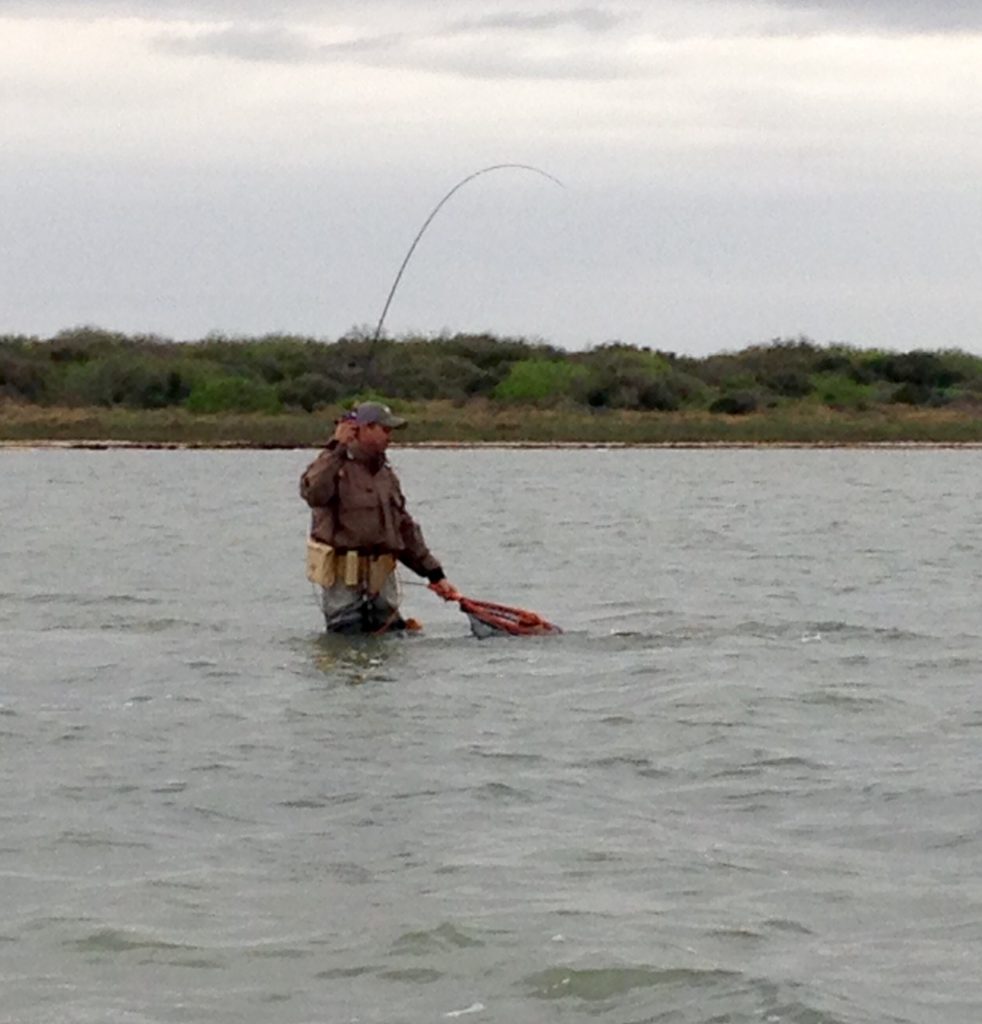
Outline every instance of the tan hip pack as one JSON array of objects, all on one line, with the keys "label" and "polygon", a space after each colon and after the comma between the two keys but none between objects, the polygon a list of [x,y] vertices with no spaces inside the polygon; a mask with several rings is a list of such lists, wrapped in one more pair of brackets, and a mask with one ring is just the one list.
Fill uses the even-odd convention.
[{"label": "tan hip pack", "polygon": [[390,554],[368,556],[360,554],[356,551],[338,552],[331,546],[308,536],[306,555],[306,573],[308,580],[327,589],[339,582],[352,587],[360,587],[372,594],[378,594],[395,568],[395,557]]}]

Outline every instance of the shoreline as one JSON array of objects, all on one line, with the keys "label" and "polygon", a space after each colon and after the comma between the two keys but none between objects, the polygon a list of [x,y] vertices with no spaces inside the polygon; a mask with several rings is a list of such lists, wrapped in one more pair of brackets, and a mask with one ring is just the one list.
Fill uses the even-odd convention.
[{"label": "shoreline", "polygon": [[[442,401],[403,404],[397,411],[411,421],[412,428],[393,442],[397,447],[475,450],[650,448],[654,449],[753,448],[946,448],[982,446],[982,405],[976,414],[956,409],[917,409],[892,405],[860,412],[791,405],[741,416],[713,415],[703,412],[645,413],[629,410],[596,412],[482,403],[458,406]],[[72,408],[5,405],[0,398],[0,448],[195,450],[276,449],[319,450],[333,432],[333,417],[325,413],[194,415],[184,410],[136,410],[125,408]]]},{"label": "shoreline", "polygon": [[[539,450],[702,449],[840,449],[907,450],[982,449],[982,441],[783,441],[717,440],[713,441],[668,441],[646,442],[613,441],[427,441],[401,443],[392,446],[391,451],[427,449],[448,450]],[[173,451],[214,450],[219,451],[257,451],[272,450],[319,451],[324,445],[268,442],[230,441],[201,441],[161,442],[106,439],[20,439],[16,440],[0,440],[0,450],[73,450],[96,451],[120,450]]]}]

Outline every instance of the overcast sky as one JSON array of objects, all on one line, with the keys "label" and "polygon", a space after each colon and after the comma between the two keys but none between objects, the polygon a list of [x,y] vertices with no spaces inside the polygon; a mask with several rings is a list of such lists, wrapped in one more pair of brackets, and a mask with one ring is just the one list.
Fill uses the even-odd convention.
[{"label": "overcast sky", "polygon": [[699,355],[797,335],[864,346],[982,349],[982,3],[861,0],[628,0],[624,2],[372,0],[2,0],[0,14],[0,331],[46,335],[81,323],[187,340],[215,331],[253,336],[279,330],[333,340],[356,326],[373,329],[405,252],[430,211],[457,182],[482,167],[505,163],[533,165],[564,183],[516,167],[481,175],[459,190],[434,219],[410,263],[385,321],[388,332],[484,331],[538,338],[573,349],[615,340]]}]

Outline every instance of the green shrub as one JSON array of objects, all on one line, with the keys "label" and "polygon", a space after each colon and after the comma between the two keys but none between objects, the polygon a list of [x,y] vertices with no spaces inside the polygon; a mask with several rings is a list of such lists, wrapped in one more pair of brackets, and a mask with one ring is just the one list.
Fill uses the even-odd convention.
[{"label": "green shrub", "polygon": [[680,368],[696,375],[711,387],[733,389],[739,387],[753,389],[758,386],[783,394],[789,394],[802,385],[817,368],[817,363],[827,355],[813,342],[806,338],[786,339],[778,338],[765,345],[751,345],[737,352],[716,354],[700,359],[689,357],[678,360]]},{"label": "green shrub", "polygon": [[512,364],[505,379],[496,386],[492,394],[495,399],[512,402],[539,402],[567,395],[575,381],[585,375],[582,369],[565,362],[543,359],[526,359]]},{"label": "green shrub", "polygon": [[75,327],[46,340],[24,336],[0,336],[0,397],[20,402],[153,409],[182,405],[199,412],[271,411],[284,406],[311,411],[348,399],[388,396],[394,401],[448,400],[459,404],[481,395],[505,402],[556,405],[578,403],[594,410],[625,409],[660,411],[702,407],[737,415],[777,404],[801,401],[847,410],[862,410],[884,403],[935,406],[956,402],[967,407],[982,395],[982,358],[957,350],[896,352],[839,345],[821,347],[805,338],[782,340],[699,358],[613,342],[581,352],[567,352],[541,342],[482,334],[374,339],[371,330],[355,331],[333,343],[277,333],[256,339],[212,335],[201,341],[177,344],[151,335],[129,336],[93,327]]},{"label": "green shrub", "polygon": [[679,372],[672,371],[661,376],[655,377],[642,386],[638,393],[637,407],[644,410],[663,411],[674,411],[686,406],[696,406],[705,404],[708,400],[710,390],[700,381],[691,375]]},{"label": "green shrub", "polygon": [[108,331],[92,326],[80,326],[59,332],[46,343],[46,348],[49,359],[55,363],[78,362],[85,362],[91,359],[103,357],[115,350],[134,343],[132,339],[121,333]]},{"label": "green shrub", "polygon": [[0,395],[33,403],[40,403],[45,400],[48,390],[48,376],[45,366],[37,360],[15,351],[4,348],[0,348]]},{"label": "green shrub", "polygon": [[641,409],[652,411],[674,411],[680,408],[682,404],[682,398],[678,390],[674,388],[668,379],[662,378],[648,382],[640,388],[638,396],[638,404]]},{"label": "green shrub", "polygon": [[488,334],[473,335],[467,334],[458,334],[451,337],[432,341],[427,344],[438,345],[449,353],[466,360],[492,376],[496,383],[504,378],[512,364],[525,360],[538,360],[561,361],[569,355],[561,349],[542,343],[535,343],[523,339],[497,338]]},{"label": "green shrub", "polygon": [[890,403],[922,406],[939,407],[950,404],[954,397],[947,389],[930,387],[926,385],[914,383],[908,381],[898,386],[892,393],[889,399]]},{"label": "green shrub", "polygon": [[408,400],[423,400],[441,398],[455,400],[488,392],[495,382],[494,376],[444,344],[411,341],[400,343],[386,343],[375,359],[370,381],[374,387],[392,396]]},{"label": "green shrub", "polygon": [[964,375],[962,368],[953,361],[946,360],[943,354],[919,350],[902,353],[885,353],[875,354],[866,361],[866,366],[878,377],[898,384],[910,384],[917,388],[946,388],[961,381]]},{"label": "green shrub", "polygon": [[763,403],[760,395],[756,392],[745,390],[739,390],[722,395],[710,404],[709,409],[711,413],[730,415],[745,415],[757,411]]},{"label": "green shrub", "polygon": [[133,351],[120,350],[104,358],[92,358],[67,364],[62,372],[57,397],[67,405],[144,408],[161,408],[170,404],[178,404],[184,396],[179,376],[170,370],[163,361],[149,358]]},{"label": "green shrub", "polygon": [[801,398],[807,396],[812,390],[811,376],[805,371],[801,369],[785,369],[763,374],[758,378],[761,384],[770,391],[780,396],[792,398]]},{"label": "green shrub", "polygon": [[813,372],[818,375],[825,374],[847,374],[852,370],[857,356],[856,352],[844,346],[834,346],[819,353],[816,357],[813,368]]},{"label": "green shrub", "polygon": [[843,366],[847,373],[831,372],[814,374],[812,378],[812,390],[815,397],[822,403],[832,408],[841,409],[865,410],[878,399],[876,388],[870,384],[858,382],[851,374],[849,365]]},{"label": "green shrub", "polygon": [[302,408],[306,411],[311,412],[336,402],[342,393],[340,384],[334,379],[319,373],[305,373],[278,386],[277,393],[279,400],[285,406]]},{"label": "green shrub", "polygon": [[280,409],[280,400],[276,389],[269,384],[254,379],[242,377],[223,377],[203,381],[195,384],[186,402],[188,410],[195,413],[250,412],[274,413]]},{"label": "green shrub", "polygon": [[960,383],[978,382],[982,385],[982,357],[959,350],[941,350],[938,354],[944,363],[955,376]]},{"label": "green shrub", "polygon": [[626,408],[633,409],[678,407],[682,400],[682,394],[673,375],[673,361],[666,355],[646,349],[637,349],[618,343],[611,343],[568,358],[584,371],[574,382],[572,393],[575,399],[593,408]]}]

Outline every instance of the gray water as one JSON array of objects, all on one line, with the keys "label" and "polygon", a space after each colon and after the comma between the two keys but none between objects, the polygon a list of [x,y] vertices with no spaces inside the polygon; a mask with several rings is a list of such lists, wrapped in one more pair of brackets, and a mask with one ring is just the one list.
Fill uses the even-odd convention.
[{"label": "gray water", "polygon": [[982,622],[982,453],[927,451],[404,451],[393,454],[412,506],[452,580],[467,594],[533,608],[566,628],[563,637],[474,640],[460,611],[407,584],[404,609],[426,623],[422,636],[331,641],[302,572],[306,516],[295,483],[312,452],[3,451],[0,462],[0,1022],[93,1024],[497,1021],[847,1024],[982,1021]]}]

